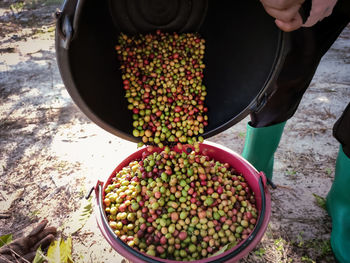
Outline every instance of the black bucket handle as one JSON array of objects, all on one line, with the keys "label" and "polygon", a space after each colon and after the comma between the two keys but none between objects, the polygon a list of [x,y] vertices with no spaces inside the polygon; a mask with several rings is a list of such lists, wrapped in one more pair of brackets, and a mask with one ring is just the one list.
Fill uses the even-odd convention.
[{"label": "black bucket handle", "polygon": [[80,16],[83,4],[84,4],[85,0],[65,0],[60,10],[55,11],[56,23],[56,27],[57,33],[60,37],[61,45],[64,49],[68,49],[74,35],[74,31],[76,31],[78,26],[78,20]]}]

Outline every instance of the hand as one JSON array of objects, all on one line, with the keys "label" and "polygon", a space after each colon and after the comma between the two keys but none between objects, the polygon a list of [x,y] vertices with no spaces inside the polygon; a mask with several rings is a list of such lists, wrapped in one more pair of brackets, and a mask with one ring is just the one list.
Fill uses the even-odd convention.
[{"label": "hand", "polygon": [[299,14],[299,10],[304,0],[260,0],[266,12],[273,17],[276,18],[275,22],[278,27],[282,30],[288,32],[295,30],[301,27],[303,23],[301,15]]},{"label": "hand", "polygon": [[338,0],[312,0],[312,7],[310,13],[310,15],[305,24],[303,24],[302,18],[298,11],[305,0],[261,0],[266,12],[273,17],[276,18],[275,22],[278,27],[285,32],[289,32],[297,29],[302,26],[306,27],[310,27],[314,25],[319,21],[328,16],[332,13],[333,8]]},{"label": "hand", "polygon": [[54,239],[57,232],[56,227],[46,227],[48,221],[45,219],[38,224],[30,233],[30,234],[24,237],[16,239],[9,244],[4,246],[0,248],[0,263],[17,262],[32,262],[35,256],[37,250],[40,246],[43,248],[48,246]]}]

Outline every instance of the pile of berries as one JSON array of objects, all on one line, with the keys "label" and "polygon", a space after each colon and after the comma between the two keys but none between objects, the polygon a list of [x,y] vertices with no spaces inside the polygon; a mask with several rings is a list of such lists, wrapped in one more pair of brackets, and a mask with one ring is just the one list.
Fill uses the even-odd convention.
[{"label": "pile of berries", "polygon": [[153,256],[181,261],[197,260],[211,256],[228,244],[232,247],[248,237],[254,228],[258,217],[258,213],[254,194],[242,175],[238,174],[230,165],[213,160],[204,154],[200,154],[189,148],[179,147],[170,148],[166,146],[163,150],[149,146],[144,150],[140,159],[133,161],[113,176],[105,189],[104,198],[105,211],[111,228],[120,239],[132,247]]}]

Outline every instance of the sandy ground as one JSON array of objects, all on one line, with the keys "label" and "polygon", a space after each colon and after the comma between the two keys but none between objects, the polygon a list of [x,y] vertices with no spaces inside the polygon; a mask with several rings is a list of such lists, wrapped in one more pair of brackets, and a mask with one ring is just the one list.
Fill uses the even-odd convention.
[{"label": "sandy ground", "polygon": [[[11,232],[16,237],[31,229],[34,223],[43,218],[49,219],[51,225],[58,226],[63,237],[73,236],[73,257],[76,262],[120,262],[122,257],[110,247],[97,228],[95,218],[96,206],[81,229],[78,221],[81,217],[81,210],[88,202],[83,198],[99,179],[105,181],[120,160],[136,150],[136,145],[107,133],[86,118],[74,104],[66,91],[59,74],[55,58],[54,41],[54,24],[52,14],[59,3],[43,4],[37,1],[23,7],[16,5],[15,1],[5,1],[0,4],[0,188],[0,236]],[[350,100],[350,28],[348,27],[322,60],[315,77],[296,114],[287,124],[275,157],[274,181],[278,187],[272,191],[272,215],[268,229],[260,245],[240,262],[334,262],[329,242],[331,223],[326,211],[317,205],[313,193],[325,198],[334,178],[334,167],[339,144],[332,136],[332,126]],[[243,148],[247,118],[237,125],[214,137],[210,141],[224,145],[239,153]]]}]

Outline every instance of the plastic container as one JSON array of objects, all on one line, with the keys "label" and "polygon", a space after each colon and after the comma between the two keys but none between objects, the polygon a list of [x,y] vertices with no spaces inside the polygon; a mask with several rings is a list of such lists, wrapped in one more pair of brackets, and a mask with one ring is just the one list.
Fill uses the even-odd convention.
[{"label": "plastic container", "polygon": [[207,88],[206,104],[208,111],[209,124],[205,128],[203,137],[208,138],[236,124],[250,113],[261,108],[277,86],[271,85],[279,71],[288,48],[288,39],[287,34],[278,29],[272,17],[267,14],[259,1],[253,0],[238,1],[178,0],[136,0],[108,0],[102,1],[66,0],[61,12],[57,15],[56,46],[57,61],[63,81],[71,97],[84,114],[102,128],[119,137],[135,142],[141,141],[132,135],[132,112],[128,109],[122,82],[120,66],[115,49],[120,32],[132,34],[155,32],[156,28],[166,32],[198,32],[206,40],[204,60],[205,67],[203,83]]},{"label": "plastic container", "polygon": [[[200,145],[200,153],[207,155],[211,158],[224,163],[227,162],[232,167],[236,169],[238,173],[242,174],[250,187],[255,194],[257,208],[259,212],[258,220],[254,229],[247,239],[244,240],[231,249],[216,256],[200,260],[192,261],[197,263],[212,262],[236,262],[248,254],[253,249],[257,246],[265,232],[270,218],[271,210],[271,199],[270,194],[266,186],[266,178],[263,172],[259,172],[241,156],[227,148],[213,143],[206,142]],[[146,151],[146,147],[132,154],[122,161],[116,168],[108,178],[105,183],[98,181],[95,190],[96,199],[99,212],[96,215],[98,225],[104,237],[115,250],[127,259],[134,263],[149,262],[149,263],[160,262],[180,262],[173,260],[166,260],[156,257],[150,256],[144,253],[138,251],[130,247],[122,241],[117,236],[109,226],[104,210],[104,206],[102,201],[104,198],[104,189],[110,184],[110,180],[124,167],[128,165],[132,160],[140,159],[143,152]],[[158,147],[155,151],[160,151]]]}]

